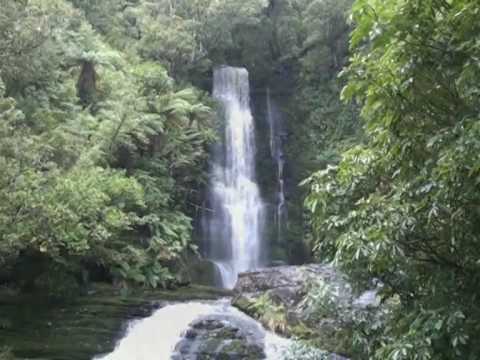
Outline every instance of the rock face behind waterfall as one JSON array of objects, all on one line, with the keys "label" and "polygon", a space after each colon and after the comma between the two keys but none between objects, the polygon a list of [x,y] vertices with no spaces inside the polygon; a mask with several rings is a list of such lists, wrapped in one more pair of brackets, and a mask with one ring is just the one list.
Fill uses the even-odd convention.
[{"label": "rock face behind waterfall", "polygon": [[[330,265],[313,264],[301,266],[280,266],[241,274],[234,290],[238,294],[233,302],[236,307],[262,322],[265,326],[278,333],[288,336],[298,336],[314,340],[322,350],[352,356],[351,330],[352,320],[355,313],[361,311],[369,311],[378,305],[375,291],[368,291],[357,296],[353,292],[351,287],[343,274]],[[326,296],[333,293],[332,298],[324,298],[324,303],[330,307],[321,310],[309,308],[308,293],[316,286],[322,290],[328,288],[331,292],[325,292]],[[339,359],[343,357],[332,357]]]}]

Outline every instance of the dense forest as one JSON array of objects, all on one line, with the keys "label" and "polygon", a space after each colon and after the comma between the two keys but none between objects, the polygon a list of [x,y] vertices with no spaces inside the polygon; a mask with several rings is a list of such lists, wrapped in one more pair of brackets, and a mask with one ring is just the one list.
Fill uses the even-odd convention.
[{"label": "dense forest", "polygon": [[[215,67],[227,64],[249,70],[252,109],[256,125],[256,171],[262,199],[272,208],[277,192],[274,166],[270,160],[265,104],[271,93],[285,119],[281,142],[284,146],[286,207],[289,215],[280,228],[275,226],[273,216],[267,217],[263,234],[270,264],[332,264],[347,277],[355,292],[376,287],[381,305],[373,312],[355,314],[349,320],[348,351],[333,349],[355,359],[399,360],[404,359],[480,359],[480,37],[480,2],[471,0],[0,0],[0,289],[17,294],[41,294],[57,301],[82,296],[92,283],[104,282],[124,291],[149,288],[174,289],[192,282],[204,259],[201,218],[209,209],[207,195],[211,174],[211,149],[221,140],[222,118],[218,116],[221,105],[211,94]],[[312,280],[302,303],[313,319],[332,311],[336,291]],[[313,344],[320,334],[299,327],[292,335]],[[277,308],[264,299],[253,307],[278,316]],[[0,350],[0,359],[11,359],[10,349]],[[291,359],[324,359],[304,353]]]}]

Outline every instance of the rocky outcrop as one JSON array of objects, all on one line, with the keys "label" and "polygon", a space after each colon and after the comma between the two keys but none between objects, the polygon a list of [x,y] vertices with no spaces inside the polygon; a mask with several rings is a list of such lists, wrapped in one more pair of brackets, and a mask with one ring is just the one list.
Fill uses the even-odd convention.
[{"label": "rocky outcrop", "polygon": [[241,274],[234,290],[236,295],[233,301],[233,305],[262,322],[265,326],[278,333],[288,336],[295,336],[313,340],[321,349],[340,354],[351,355],[352,322],[356,313],[360,311],[368,311],[373,307],[378,306],[376,292],[371,290],[357,296],[353,291],[345,276],[331,265],[313,264],[301,266],[279,266]]},{"label": "rocky outcrop", "polygon": [[243,273],[239,275],[238,281],[235,287],[234,292],[243,296],[255,298],[264,294],[268,293],[272,299],[279,300],[277,301],[289,308],[293,307],[301,301],[305,295],[309,286],[314,281],[322,280],[337,287],[345,292],[349,292],[349,286],[342,275],[331,266],[327,265],[313,264],[300,266],[281,266],[263,269],[259,271]]}]

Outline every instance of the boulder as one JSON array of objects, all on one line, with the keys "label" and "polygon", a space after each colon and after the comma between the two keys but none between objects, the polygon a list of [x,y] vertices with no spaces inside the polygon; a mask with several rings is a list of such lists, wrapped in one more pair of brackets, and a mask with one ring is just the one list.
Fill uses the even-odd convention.
[{"label": "boulder", "polygon": [[219,276],[220,276],[219,272],[218,267],[215,263],[209,260],[203,259],[194,259],[188,267],[188,277],[191,283],[199,285],[210,286],[218,286],[220,281]]},{"label": "boulder", "polygon": [[[354,315],[357,311],[367,311],[371,308],[379,305],[375,290],[370,290],[358,296],[354,294],[346,276],[329,264],[311,264],[299,266],[278,266],[240,274],[234,291],[236,295],[232,304],[249,315],[260,321],[269,329],[287,336],[294,336],[313,340],[322,350],[347,355],[351,355],[352,324]],[[311,291],[316,291],[314,299],[321,298],[316,305],[311,306]]]},{"label": "boulder", "polygon": [[185,332],[182,340],[178,343],[172,356],[172,360],[208,360],[212,359],[219,360],[258,360],[265,359],[265,354],[261,337],[254,337],[236,324],[231,323],[227,319],[206,317],[198,320],[191,324],[189,329]]},{"label": "boulder", "polygon": [[256,297],[268,292],[271,297],[278,299],[278,301],[290,308],[302,300],[307,290],[309,284],[320,279],[330,284],[340,285],[344,287],[348,285],[343,276],[330,265],[312,264],[300,266],[280,266],[262,269],[257,271],[241,273],[234,290],[237,294],[241,294],[248,297]]}]

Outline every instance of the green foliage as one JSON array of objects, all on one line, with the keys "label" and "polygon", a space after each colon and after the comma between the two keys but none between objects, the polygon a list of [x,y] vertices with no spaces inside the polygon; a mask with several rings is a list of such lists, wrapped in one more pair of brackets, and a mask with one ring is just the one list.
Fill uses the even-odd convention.
[{"label": "green foliage", "polygon": [[250,311],[269,329],[275,332],[280,333],[286,333],[288,324],[286,310],[282,304],[278,305],[275,302],[268,293],[266,293],[257,299],[249,306],[248,311]]},{"label": "green foliage", "polygon": [[356,26],[351,38],[351,46],[355,52],[348,70],[349,81],[342,96],[361,102],[368,142],[345,152],[339,165],[316,173],[308,181],[312,190],[305,204],[312,213],[319,256],[332,258],[350,273],[361,279],[376,277],[385,282],[384,299],[399,297],[399,310],[386,319],[381,331],[372,332],[373,341],[369,353],[375,359],[476,359],[480,350],[475,339],[479,329],[480,309],[478,305],[479,229],[478,187],[479,181],[478,153],[480,149],[477,85],[480,75],[477,59],[480,55],[476,35],[479,30],[478,16],[480,7],[477,1],[374,1],[358,0],[353,7],[353,19]]},{"label": "green foliage", "polygon": [[301,15],[303,20],[304,34],[303,42],[297,56],[300,67],[299,72],[299,85],[295,95],[299,122],[293,129],[292,149],[310,149],[294,154],[293,158],[300,159],[298,175],[303,178],[316,169],[338,161],[340,152],[354,140],[358,139],[358,130],[357,109],[353,104],[347,105],[340,103],[339,96],[343,81],[337,77],[347,61],[348,51],[348,34],[350,29],[347,23],[347,17],[352,1],[344,1],[318,1],[306,2],[303,6]]},{"label": "green foliage", "polygon": [[285,355],[284,360],[295,360],[299,359],[310,360],[327,360],[332,358],[332,354],[317,349],[313,347],[299,341],[295,341],[288,349]]},{"label": "green foliage", "polygon": [[197,0],[193,1],[177,0],[107,1],[91,0],[87,1],[73,0],[74,4],[83,10],[90,23],[116,47],[128,52],[134,52],[146,59],[159,62],[167,69],[170,76],[189,82],[193,79],[204,78],[211,69],[212,65],[235,61],[231,54],[241,51],[241,45],[236,37],[246,28],[259,25],[259,16],[266,5],[266,0],[252,0],[240,2],[235,0],[214,1],[210,0]]},{"label": "green foliage", "polygon": [[[54,268],[79,279],[91,270],[104,269],[108,276],[122,283],[133,282],[153,287],[170,285],[175,279],[168,268],[186,251],[192,251],[190,214],[194,214],[196,198],[193,191],[204,183],[207,145],[215,139],[211,102],[203,92],[190,86],[180,86],[168,75],[169,71],[142,52],[142,39],[130,35],[134,10],[147,6],[147,2],[73,1],[52,0],[23,2],[2,1],[0,19],[0,158],[0,264],[7,277],[25,285],[56,289],[55,282],[65,282],[48,269]],[[39,258],[37,270],[28,272],[36,279],[22,279],[23,273],[11,270],[23,263],[34,263]],[[169,44],[180,52],[180,44]],[[112,22],[104,22],[107,12]],[[123,11],[126,18],[116,16]]]},{"label": "green foliage", "polygon": [[319,321],[325,318],[335,318],[347,323],[351,320],[347,318],[347,314],[351,313],[350,299],[341,296],[340,289],[331,284],[327,283],[322,280],[320,280],[313,283],[308,290],[308,292],[299,305],[299,307],[310,321]]}]

